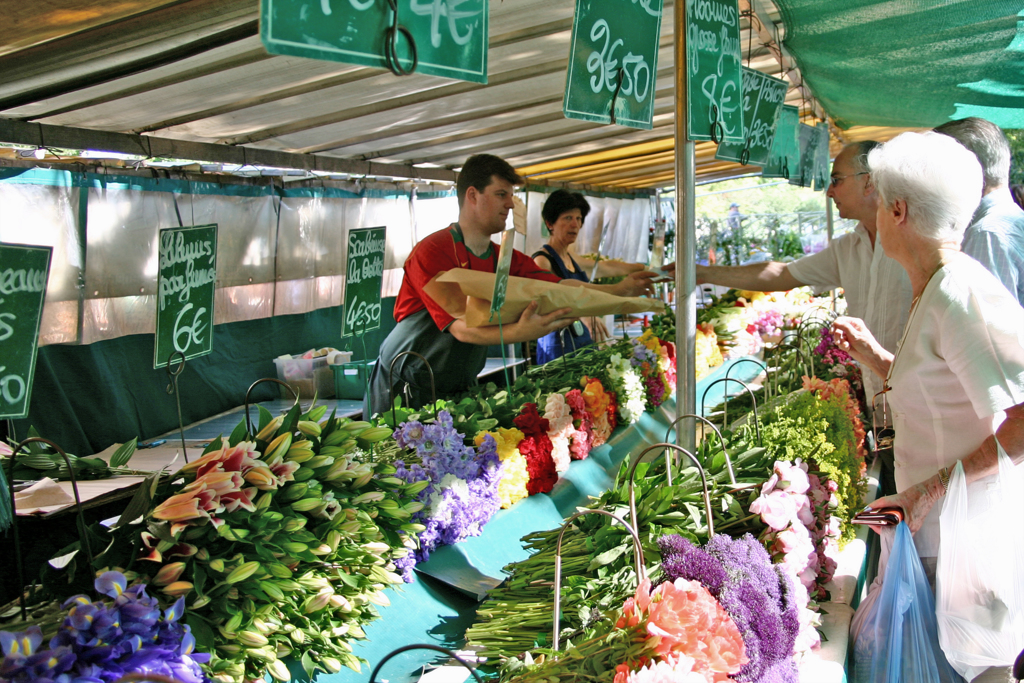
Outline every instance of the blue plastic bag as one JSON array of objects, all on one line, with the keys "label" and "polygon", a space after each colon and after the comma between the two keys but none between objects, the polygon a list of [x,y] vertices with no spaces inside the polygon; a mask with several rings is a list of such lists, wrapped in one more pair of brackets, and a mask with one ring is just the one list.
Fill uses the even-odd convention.
[{"label": "blue plastic bag", "polygon": [[876,599],[861,605],[868,613],[859,616],[860,629],[853,644],[853,667],[851,683],[963,683],[962,679],[948,663],[939,645],[934,597],[906,522],[901,522],[897,527],[881,587]]}]

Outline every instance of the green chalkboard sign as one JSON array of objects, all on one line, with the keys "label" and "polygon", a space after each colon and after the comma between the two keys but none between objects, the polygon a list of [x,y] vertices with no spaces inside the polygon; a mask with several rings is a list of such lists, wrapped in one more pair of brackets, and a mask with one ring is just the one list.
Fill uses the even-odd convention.
[{"label": "green chalkboard sign", "polygon": [[399,30],[392,29],[396,22],[390,3],[383,0],[260,0],[260,35],[267,52],[383,68],[388,68],[387,49],[394,44],[390,53],[402,71],[413,70],[409,40],[414,41],[417,60],[414,72],[480,83],[487,83],[489,13],[488,0],[397,0]]},{"label": "green chalkboard sign", "polygon": [[817,140],[811,176],[811,185],[812,189],[823,191],[827,189],[830,179],[830,135],[828,122],[820,122],[815,128]]},{"label": "green chalkboard sign", "polygon": [[687,132],[689,140],[710,140],[740,144],[744,143],[744,126],[741,105],[742,90],[741,73],[741,49],[738,0],[686,0],[687,94]]},{"label": "green chalkboard sign", "polygon": [[799,173],[800,151],[798,137],[799,111],[796,106],[782,105],[772,139],[771,150],[767,161],[762,170],[762,177],[787,178]]},{"label": "green chalkboard sign", "polygon": [[348,239],[347,266],[342,333],[342,338],[348,338],[362,334],[367,331],[379,329],[381,322],[381,298],[386,242],[386,227],[350,229]]},{"label": "green chalkboard sign", "polygon": [[212,351],[217,250],[217,224],[162,229],[159,233],[159,257],[158,292],[154,357],[154,369],[165,367],[175,352],[181,352],[186,360],[208,354]]},{"label": "green chalkboard sign", "polygon": [[789,183],[803,187],[821,190],[826,189],[829,178],[829,132],[827,123],[820,123],[816,126],[800,123],[798,130],[798,137],[800,148],[800,155],[799,172],[790,176]]},{"label": "green chalkboard sign", "polygon": [[0,244],[0,418],[22,418],[27,416],[35,368],[40,327],[52,251],[49,247]]},{"label": "green chalkboard sign", "polygon": [[715,155],[716,159],[734,161],[747,165],[763,166],[768,160],[777,120],[789,85],[785,81],[767,75],[755,70],[744,67],[742,71],[743,75],[743,91],[742,106],[746,136],[743,144],[724,143],[719,144]]},{"label": "green chalkboard sign", "polygon": [[663,0],[644,0],[629,2],[618,0],[577,0],[573,24],[563,108],[566,117],[646,129],[652,128],[656,74]]},{"label": "green chalkboard sign", "polygon": [[491,322],[499,312],[505,301],[511,262],[514,249],[513,240],[515,229],[508,229],[503,232],[501,242],[495,280],[495,284],[492,296],[490,311]]},{"label": "green chalkboard sign", "polygon": [[795,170],[791,169],[789,184],[809,188],[811,184],[811,176],[812,160],[814,153],[814,148],[817,142],[814,127],[800,122],[796,129],[799,152],[799,162]]}]

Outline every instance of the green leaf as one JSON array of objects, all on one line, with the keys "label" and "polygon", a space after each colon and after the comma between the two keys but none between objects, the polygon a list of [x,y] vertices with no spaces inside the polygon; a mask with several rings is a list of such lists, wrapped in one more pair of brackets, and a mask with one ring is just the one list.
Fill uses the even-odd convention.
[{"label": "green leaf", "polygon": [[234,446],[243,441],[247,435],[245,419],[243,419],[233,430],[229,436],[228,442],[230,446]]},{"label": "green leaf", "polygon": [[218,436],[205,448],[202,454],[203,455],[219,450],[223,447],[223,441],[221,437],[222,436]]},{"label": "green leaf", "polygon": [[140,518],[149,510],[155,491],[156,486],[159,481],[160,473],[154,473],[145,479],[136,490],[132,498],[112,528],[115,529],[132,522]]},{"label": "green leaf", "polygon": [[111,467],[122,467],[127,464],[137,448],[137,436],[131,440],[121,445],[110,457],[109,462]]},{"label": "green leaf", "polygon": [[[269,424],[273,418],[273,415],[265,408],[261,405],[257,405],[259,419],[256,431],[257,433]],[[245,421],[245,417],[243,414],[243,422]]]},{"label": "green leaf", "polygon": [[597,568],[611,563],[621,556],[631,547],[627,545],[619,545],[599,554],[591,560],[587,570],[588,572],[593,571]]},{"label": "green leaf", "polygon": [[282,428],[287,432],[296,432],[297,426],[301,412],[300,405],[296,404],[289,410],[282,424]]},{"label": "green leaf", "polygon": [[186,611],[185,622],[190,628],[192,634],[196,640],[197,650],[201,652],[211,652],[215,646],[216,635],[206,620],[201,617],[194,612]]}]

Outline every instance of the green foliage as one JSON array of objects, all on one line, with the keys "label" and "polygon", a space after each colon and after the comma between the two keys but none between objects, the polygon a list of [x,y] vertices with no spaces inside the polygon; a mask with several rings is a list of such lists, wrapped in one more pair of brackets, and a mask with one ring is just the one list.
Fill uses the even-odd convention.
[{"label": "green foliage", "polygon": [[1011,162],[1010,181],[1011,185],[1019,185],[1024,184],[1024,129],[1016,129],[1012,130],[1003,130],[1009,142],[1011,150]]},{"label": "green foliage", "polygon": [[843,520],[843,535],[839,543],[843,544],[853,538],[855,529],[850,522],[855,511],[859,509],[866,490],[866,483],[860,473],[861,461],[858,456],[853,426],[837,396],[823,400],[808,392],[801,392],[788,402],[774,407],[765,415],[762,430],[764,446],[775,459],[789,461],[800,459],[807,461],[813,460],[817,465],[817,469],[837,484],[838,506],[834,513]]}]

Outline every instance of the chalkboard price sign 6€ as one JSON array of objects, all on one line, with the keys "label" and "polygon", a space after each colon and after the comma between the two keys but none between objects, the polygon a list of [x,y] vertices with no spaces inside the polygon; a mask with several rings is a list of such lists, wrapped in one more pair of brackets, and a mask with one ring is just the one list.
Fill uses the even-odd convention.
[{"label": "chalkboard price sign 6\u20ac", "polygon": [[186,360],[208,354],[212,351],[217,247],[217,224],[162,229],[159,234],[159,260],[157,318],[154,351],[154,368],[166,367],[172,354],[179,351]]},{"label": "chalkboard price sign 6\u20ac", "polygon": [[52,250],[46,247],[0,244],[0,418],[21,418],[27,416],[34,373],[40,325]]},{"label": "chalkboard price sign 6\u20ac", "polygon": [[689,139],[743,144],[745,136],[742,108],[741,49],[738,0],[686,0],[687,91],[688,106],[687,131]]}]

